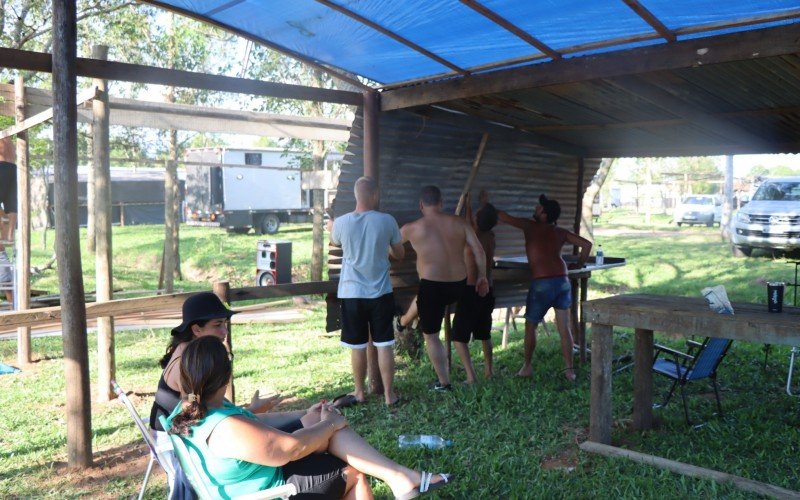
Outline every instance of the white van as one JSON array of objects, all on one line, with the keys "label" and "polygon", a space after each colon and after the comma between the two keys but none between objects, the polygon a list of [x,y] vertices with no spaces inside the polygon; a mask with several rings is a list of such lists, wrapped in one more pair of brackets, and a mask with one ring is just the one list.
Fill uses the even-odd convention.
[{"label": "white van", "polygon": [[800,177],[767,178],[759,187],[748,203],[739,210],[734,219],[734,227],[730,234],[734,252],[737,255],[750,255],[753,248],[788,250],[800,249]]},{"label": "white van", "polygon": [[719,198],[713,195],[689,195],[684,197],[675,209],[673,216],[674,221],[679,227],[683,224],[703,224],[710,228],[715,223],[719,224],[721,220],[721,202]]}]

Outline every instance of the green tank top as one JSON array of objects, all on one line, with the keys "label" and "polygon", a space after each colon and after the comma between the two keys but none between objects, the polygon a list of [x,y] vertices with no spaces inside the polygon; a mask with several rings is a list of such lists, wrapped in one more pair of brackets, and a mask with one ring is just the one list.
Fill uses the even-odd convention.
[{"label": "green tank top", "polygon": [[[191,437],[179,436],[186,442],[191,459],[200,465],[200,469],[206,472],[203,477],[209,490],[225,500],[230,498],[259,491],[284,484],[282,468],[266,466],[231,458],[216,456],[208,447],[207,440],[212,431],[221,421],[230,416],[240,415],[253,420],[258,420],[254,414],[225,401],[222,407],[211,409],[208,415],[191,428]],[[182,411],[180,403],[167,419],[168,431],[172,426],[172,420]]]}]

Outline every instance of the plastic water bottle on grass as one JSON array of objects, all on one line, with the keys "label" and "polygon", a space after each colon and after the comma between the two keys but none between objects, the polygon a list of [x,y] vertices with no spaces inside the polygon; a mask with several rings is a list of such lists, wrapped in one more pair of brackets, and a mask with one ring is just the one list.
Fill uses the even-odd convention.
[{"label": "plastic water bottle on grass", "polygon": [[430,435],[400,435],[398,439],[399,448],[411,448],[415,447],[433,449],[440,449],[448,447],[452,445],[452,440],[446,440],[440,436]]}]

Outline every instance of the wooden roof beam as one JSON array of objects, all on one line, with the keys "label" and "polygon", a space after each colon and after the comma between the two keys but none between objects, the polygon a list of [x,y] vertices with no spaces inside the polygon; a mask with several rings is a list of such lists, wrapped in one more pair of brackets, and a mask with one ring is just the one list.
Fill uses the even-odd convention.
[{"label": "wooden roof beam", "polygon": [[629,7],[640,17],[658,32],[660,36],[669,42],[675,42],[677,39],[675,33],[668,28],[653,14],[637,0],[622,0]]},{"label": "wooden roof beam", "polygon": [[464,75],[470,74],[468,71],[433,53],[404,37],[352,11],[342,6],[328,0],[314,0],[319,3],[346,16],[379,32],[423,55],[449,68],[459,74]]},{"label": "wooden roof beam", "polygon": [[555,60],[561,59],[562,55],[558,52],[540,40],[536,38],[529,33],[515,25],[495,12],[475,0],[459,0],[463,4],[477,12],[515,35],[527,43],[533,46],[543,53]]},{"label": "wooden roof beam", "polygon": [[[3,130],[0,130],[0,139],[16,135],[44,122],[52,119],[54,111],[52,107],[46,110],[41,112]],[[76,103],[78,107],[87,102],[95,99],[100,91],[95,87],[94,86],[77,94]]]},{"label": "wooden roof beam", "polygon": [[678,41],[673,43],[642,47],[627,50],[580,57],[474,75],[468,77],[424,84],[413,87],[395,89],[382,92],[382,110],[398,109],[488,94],[506,92],[531,88],[657,71],[671,70],[693,66],[783,55],[800,52],[800,22],[787,25],[733,33],[711,37]]},{"label": "wooden roof beam", "polygon": [[[361,105],[363,95],[358,92],[319,88],[200,73],[86,58],[77,58],[77,75],[84,77],[161,85],[264,96],[269,97],[326,102],[351,105]],[[48,53],[34,52],[0,47],[0,66],[9,68],[48,73],[52,71],[52,55]]]}]

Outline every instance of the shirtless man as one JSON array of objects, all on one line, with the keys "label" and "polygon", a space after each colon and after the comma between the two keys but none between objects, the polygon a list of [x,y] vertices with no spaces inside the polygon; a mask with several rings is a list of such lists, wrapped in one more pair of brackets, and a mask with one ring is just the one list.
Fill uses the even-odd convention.
[{"label": "shirtless man", "polygon": [[576,234],[556,226],[561,210],[558,202],[547,198],[541,194],[533,219],[524,219],[511,216],[502,211],[497,212],[499,220],[524,231],[526,251],[532,277],[526,303],[526,322],[524,346],[524,363],[517,376],[531,377],[533,372],[531,363],[536,344],[536,329],[551,306],[555,309],[557,328],[560,336],[562,353],[566,367],[565,375],[570,382],[575,380],[573,365],[573,340],[570,324],[571,288],[567,275],[567,266],[561,255],[562,247],[566,244],[578,245],[581,250],[575,268],[582,268],[588,259],[592,243]]},{"label": "shirtless man", "polygon": [[420,209],[423,215],[420,219],[404,225],[400,230],[404,242],[409,240],[417,255],[417,270],[420,280],[417,302],[421,327],[426,346],[426,350],[439,380],[431,388],[438,391],[451,389],[446,353],[439,334],[446,307],[450,304],[458,301],[465,288],[467,273],[463,250],[468,245],[475,256],[478,272],[475,287],[480,296],[486,296],[489,286],[486,277],[486,259],[482,246],[470,224],[462,218],[442,213],[441,191],[436,186],[426,186],[421,190]]},{"label": "shirtless man", "polygon": [[[11,138],[0,139],[0,219],[7,219],[0,222],[0,284],[8,288],[13,281],[13,272],[5,249],[6,245],[13,247],[14,231],[16,226],[17,206],[17,188],[15,159],[16,155],[13,142]],[[13,290],[7,289],[4,294],[8,302],[13,302]]]}]

